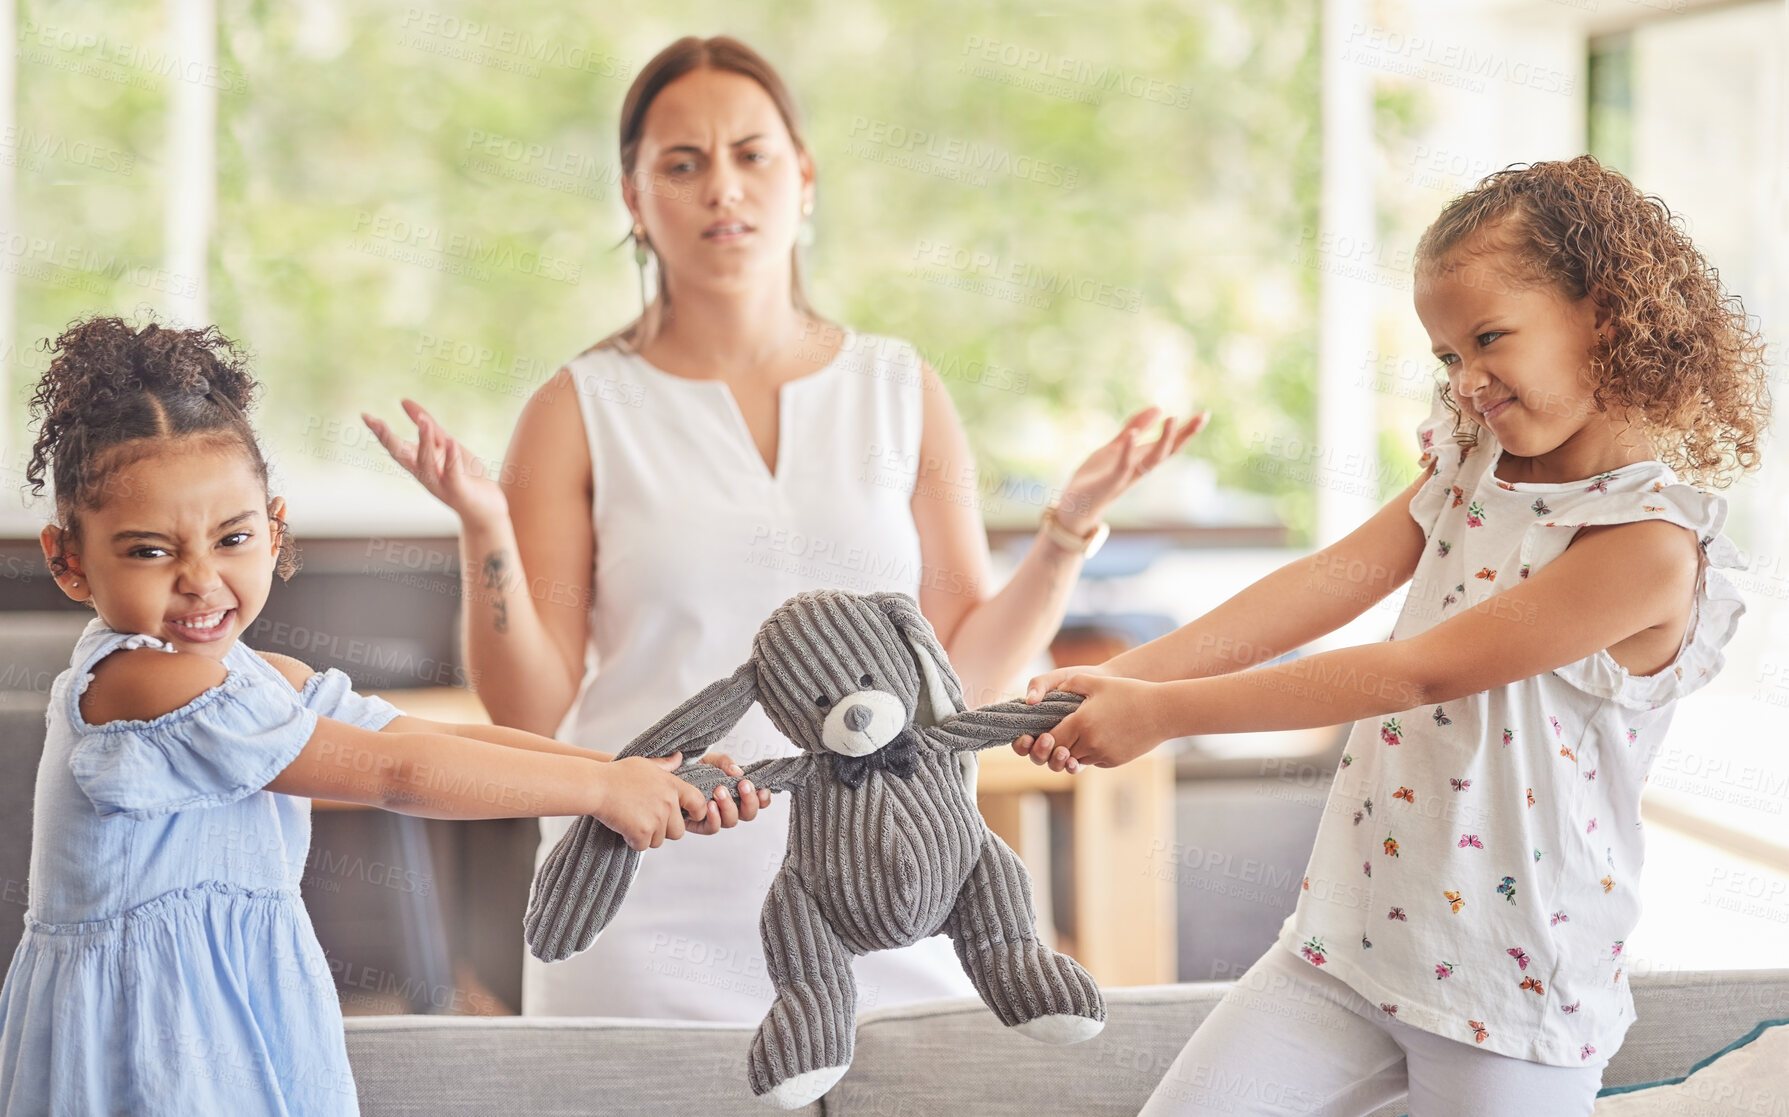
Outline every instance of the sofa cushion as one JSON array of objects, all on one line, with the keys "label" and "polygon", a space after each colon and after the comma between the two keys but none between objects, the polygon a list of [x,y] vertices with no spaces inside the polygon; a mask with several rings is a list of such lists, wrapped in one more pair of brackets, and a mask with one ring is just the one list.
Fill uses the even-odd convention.
[{"label": "sofa cushion", "polygon": [[[507,1017],[385,1016],[346,1019],[347,1045],[364,1117],[392,1115],[558,1117],[609,1114],[645,1117],[740,1115],[762,1117],[771,1110],[747,1089],[745,1061],[753,1026],[628,1020]],[[823,1112],[817,1103],[796,1112],[817,1117]]]},{"label": "sofa cushion", "polygon": [[[978,1001],[956,1001],[874,1010],[860,1016],[856,1055],[851,1070],[824,1099],[828,1117],[885,1117],[908,1114],[1031,1117],[1136,1114],[1194,1029],[1215,1005],[1230,983],[1107,989],[1108,1027],[1091,1041],[1067,1047],[1047,1047],[1006,1030]],[[1694,1063],[1748,1033],[1759,1020],[1789,1015],[1789,970],[1644,974],[1633,979],[1637,1019],[1604,1075],[1605,1086],[1639,1083],[1684,1074]],[[1405,1111],[1402,1102],[1381,1108],[1373,1117],[1395,1117]]]},{"label": "sofa cushion", "polygon": [[1761,1021],[1789,1017],[1789,969],[1741,971],[1695,971],[1635,975],[1632,986],[1637,1018],[1604,1075],[1604,1088],[1653,1082],[1686,1074],[1693,1066],[1751,1033]]},{"label": "sofa cushion", "polygon": [[1609,1087],[1596,1103],[1596,1117],[1696,1117],[1726,1113],[1766,1113],[1778,1110],[1789,1093],[1789,1019],[1762,1022],[1755,1030],[1717,1054],[1699,1062],[1687,1076],[1638,1086]]},{"label": "sofa cushion", "polygon": [[1195,1027],[1216,1004],[1231,983],[1206,983],[1105,989],[1108,1017],[1106,1028],[1091,1040],[1061,1048],[1043,1044],[1005,1029],[980,1001],[960,1000],[873,1010],[860,1016],[856,1052],[851,1069],[825,1098],[827,1117],[905,1117],[958,1115],[1032,1117],[1059,1114],[1081,1117],[1135,1117]]}]

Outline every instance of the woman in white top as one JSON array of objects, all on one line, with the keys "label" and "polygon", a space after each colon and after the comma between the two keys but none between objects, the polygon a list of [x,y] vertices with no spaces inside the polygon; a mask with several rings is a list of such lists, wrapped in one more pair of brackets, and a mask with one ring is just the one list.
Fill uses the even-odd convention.
[{"label": "woman in white top", "polygon": [[[758,625],[778,603],[802,589],[895,590],[914,596],[946,647],[972,706],[995,699],[1053,636],[1103,510],[1139,477],[1183,445],[1204,421],[1164,419],[1157,442],[1138,445],[1157,409],[1142,412],[1076,470],[1009,583],[995,594],[968,441],[939,378],[907,343],[835,327],[812,312],[802,291],[795,239],[814,198],[814,171],[787,88],[764,59],[736,40],[682,38],[642,69],[623,103],[620,153],[638,260],[657,257],[657,293],[639,320],[562,367],[523,407],[500,487],[414,402],[404,403],[419,432],[413,445],[369,417],[386,448],[460,516],[467,654],[477,692],[495,721],[612,753],[697,690],[743,663]],[[626,904],[590,951],[560,964],[525,960],[524,1013],[754,1021],[772,1000],[757,931],[759,906],[783,853],[787,820],[780,802],[721,842],[671,844],[646,858]],[[857,960],[861,1005],[972,993],[945,939]],[[794,750],[755,709],[716,750],[742,762]],[[724,824],[751,819],[768,800],[753,792],[718,807]],[[570,820],[543,820],[543,854]]]}]

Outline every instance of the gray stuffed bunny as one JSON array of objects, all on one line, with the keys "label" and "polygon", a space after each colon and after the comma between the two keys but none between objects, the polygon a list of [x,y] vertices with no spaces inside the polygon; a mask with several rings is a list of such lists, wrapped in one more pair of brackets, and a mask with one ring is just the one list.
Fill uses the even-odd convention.
[{"label": "gray stuffed bunny", "polygon": [[[710,684],[620,751],[620,756],[698,756],[759,702],[777,729],[803,749],[800,755],[754,762],[743,770],[756,787],[793,792],[787,853],[763,908],[759,929],[776,998],[750,1045],[748,1073],[752,1091],[780,1108],[798,1108],[820,1097],[847,1072],[853,1056],[856,993],[852,956],[909,945],[933,934],[947,934],[978,993],[1004,1024],[1047,1043],[1076,1043],[1099,1033],[1106,1018],[1102,992],[1078,963],[1038,942],[1029,875],[1011,849],[986,828],[975,805],[975,751],[1052,729],[1078,705],[1081,697],[1054,691],[1036,706],[1012,700],[964,712],[960,683],[914,599],[894,592],[863,595],[825,590],[801,593],[775,610],[755,636],[752,655],[731,677]],[[575,823],[539,869],[525,922],[526,940],[536,957],[553,962],[587,948],[619,909],[641,857],[593,817]],[[691,761],[677,773],[706,793],[736,783],[714,767]]]}]

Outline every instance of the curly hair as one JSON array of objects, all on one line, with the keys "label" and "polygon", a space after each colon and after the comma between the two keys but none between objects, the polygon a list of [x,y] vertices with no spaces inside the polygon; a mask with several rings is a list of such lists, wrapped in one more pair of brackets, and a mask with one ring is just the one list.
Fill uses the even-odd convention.
[{"label": "curly hair", "polygon": [[[74,324],[43,346],[53,357],[30,398],[30,412],[38,433],[25,475],[33,495],[42,495],[47,476],[53,486],[57,518],[65,536],[79,539],[79,512],[99,507],[109,490],[108,480],[116,471],[153,453],[159,439],[204,438],[241,445],[265,491],[268,483],[267,463],[246,415],[257,387],[241,350],[213,326],[196,329],[168,329],[152,321],[137,329],[120,318],[97,316]],[[285,579],[298,569],[297,550],[283,519],[274,518],[272,528],[280,546],[276,571]],[[60,547],[50,566],[58,576],[67,569]]]},{"label": "curly hair", "polygon": [[[1642,194],[1626,177],[1585,154],[1569,160],[1514,165],[1492,174],[1449,203],[1420,239],[1415,255],[1417,272],[1432,272],[1458,253],[1505,252],[1525,277],[1550,284],[1572,300],[1588,296],[1608,315],[1608,334],[1589,353],[1595,407],[1642,414],[1662,460],[1691,482],[1723,488],[1760,463],[1759,442],[1767,426],[1770,406],[1765,344],[1737,296],[1725,293],[1719,277],[1660,198]],[[1441,395],[1460,426],[1460,411],[1444,384]]]}]

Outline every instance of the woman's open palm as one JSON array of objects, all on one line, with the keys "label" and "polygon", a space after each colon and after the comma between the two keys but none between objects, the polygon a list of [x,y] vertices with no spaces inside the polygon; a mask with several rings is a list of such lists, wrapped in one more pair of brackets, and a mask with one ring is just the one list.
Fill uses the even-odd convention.
[{"label": "woman's open palm", "polygon": [[1081,535],[1092,531],[1106,508],[1143,476],[1178,451],[1209,421],[1208,410],[1177,422],[1172,416],[1162,419],[1159,438],[1147,446],[1139,445],[1146,430],[1152,425],[1162,409],[1152,406],[1131,416],[1113,439],[1090,454],[1072,475],[1059,502],[1057,519],[1067,529]]},{"label": "woman's open palm", "polygon": [[364,412],[361,417],[390,455],[431,493],[459,515],[462,520],[507,519],[508,501],[499,485],[480,460],[447,433],[433,416],[413,400],[404,399],[401,406],[418,427],[418,438],[413,442],[399,438],[384,421]]}]

